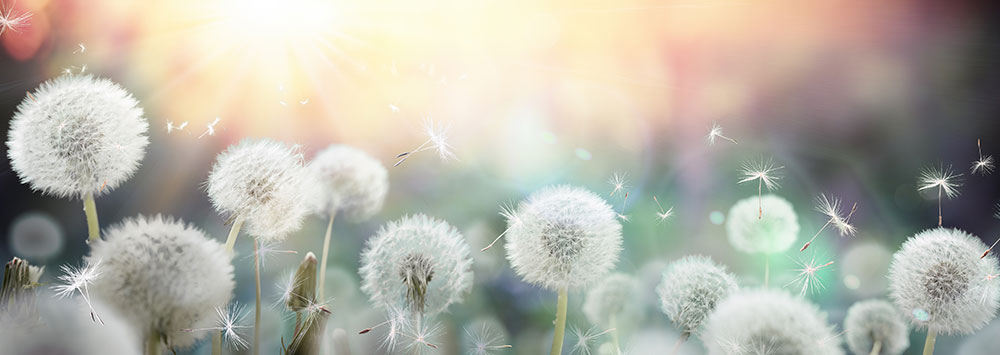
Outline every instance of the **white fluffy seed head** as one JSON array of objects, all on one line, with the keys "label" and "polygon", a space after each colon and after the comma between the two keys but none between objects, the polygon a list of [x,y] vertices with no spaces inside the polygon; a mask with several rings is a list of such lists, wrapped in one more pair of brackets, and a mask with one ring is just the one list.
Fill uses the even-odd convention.
[{"label": "white fluffy seed head", "polygon": [[969,334],[985,326],[994,316],[1000,303],[1000,284],[995,279],[998,273],[998,263],[993,255],[979,258],[988,247],[979,238],[958,229],[936,228],[923,231],[909,238],[893,256],[889,269],[889,289],[891,299],[917,329],[932,329],[941,334]]},{"label": "white fluffy seed head", "polygon": [[706,321],[705,331],[701,338],[712,355],[726,354],[767,355],[838,355],[843,354],[840,344],[840,340],[833,327],[827,323],[827,317],[819,308],[799,297],[794,297],[782,290],[770,289],[740,290],[721,302]]},{"label": "white fluffy seed head", "polygon": [[148,145],[147,131],[148,124],[136,99],[119,85],[109,80],[85,75],[66,75],[45,82],[34,93],[23,100],[11,120],[7,146],[12,169],[17,173],[21,181],[30,185],[32,189],[52,196],[78,198],[89,193],[98,195],[116,188],[136,171]]},{"label": "white fluffy seed head", "polygon": [[305,216],[312,211],[316,203],[316,194],[308,190],[314,179],[305,166],[303,158],[297,147],[267,139],[245,139],[219,155],[207,181],[208,194],[215,208],[221,213],[244,218],[244,230],[249,234],[265,241],[281,240],[300,227]]},{"label": "white fluffy seed head", "polygon": [[514,271],[526,281],[553,290],[565,287],[572,288],[585,287],[606,276],[618,259],[622,243],[621,226],[612,207],[595,194],[585,189],[567,186],[553,186],[537,191],[519,204],[517,211],[507,216],[508,230],[506,234],[507,257]]},{"label": "white fluffy seed head", "polygon": [[387,171],[382,163],[360,149],[346,145],[332,145],[318,153],[308,166],[319,181],[321,200],[319,204],[319,212],[328,215],[335,214],[342,215],[353,221],[360,221],[368,219],[382,208],[388,189]]},{"label": "white fluffy seed head", "polygon": [[[772,194],[760,196],[759,202],[756,196],[741,200],[732,206],[727,217],[726,228],[729,241],[737,249],[746,253],[759,253],[772,254],[786,251],[796,240],[800,229],[796,213],[789,202],[783,198]],[[761,205],[764,212],[761,217],[760,212]]]},{"label": "white fluffy seed head", "polygon": [[455,228],[444,221],[424,215],[418,214],[390,222],[379,230],[376,235],[369,239],[361,258],[362,289],[377,307],[384,310],[401,309],[414,314],[434,315],[446,310],[449,305],[460,301],[470,292],[473,280],[472,263],[468,246],[463,237]]},{"label": "white fluffy seed head", "polygon": [[909,347],[909,328],[897,309],[888,301],[874,299],[858,302],[851,306],[844,321],[844,327],[846,331],[846,338],[849,349],[854,353],[860,355],[870,354],[877,340],[881,345],[879,355],[899,355]]},{"label": "white fluffy seed head", "polygon": [[[133,329],[120,317],[113,312],[101,311],[101,317],[105,324],[95,322],[87,312],[80,312],[80,303],[85,301],[78,299],[59,299],[45,295],[39,295],[40,299],[35,304],[38,309],[8,317],[11,314],[0,314],[0,353],[14,355],[66,354],[89,355],[124,354],[141,354],[140,343]],[[104,305],[95,305],[102,309]]]},{"label": "white fluffy seed head", "polygon": [[156,332],[164,336],[169,345],[186,348],[207,332],[185,332],[181,330],[213,326],[217,307],[225,307],[234,289],[233,270],[230,256],[221,244],[207,237],[202,231],[183,222],[159,216],[149,218],[139,216],[124,220],[103,233],[105,239],[94,243],[87,261],[91,263],[100,260],[102,273],[91,288],[94,296],[115,309],[144,334]]},{"label": "white fluffy seed head", "polygon": [[657,288],[657,293],[660,298],[662,310],[682,333],[689,335],[697,333],[703,322],[719,303],[731,294],[738,290],[738,285],[734,276],[726,270],[724,266],[717,264],[708,257],[697,255],[685,257],[670,264],[663,273],[662,280]]},{"label": "white fluffy seed head", "polygon": [[592,288],[587,292],[583,306],[583,311],[588,320],[596,326],[607,329],[618,328],[636,323],[644,316],[640,296],[640,288],[638,280],[629,275],[621,273],[614,273],[593,284]]}]

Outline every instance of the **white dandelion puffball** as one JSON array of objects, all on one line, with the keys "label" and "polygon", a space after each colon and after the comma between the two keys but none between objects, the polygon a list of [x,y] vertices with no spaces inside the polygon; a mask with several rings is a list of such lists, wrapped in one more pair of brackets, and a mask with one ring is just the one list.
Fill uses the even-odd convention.
[{"label": "white dandelion puffball", "polygon": [[[796,241],[800,229],[797,216],[791,204],[783,198],[772,194],[768,194],[761,197],[750,197],[739,201],[732,206],[726,219],[726,226],[729,242],[737,249],[746,253],[761,253],[770,254],[784,252]],[[759,204],[763,206],[764,214],[760,216],[759,209]]]},{"label": "white dandelion puffball", "polygon": [[602,199],[588,190],[564,185],[545,188],[532,194],[518,205],[518,209],[507,217],[508,229],[505,235],[507,256],[513,270],[526,281],[550,289],[586,287],[606,276],[616,263],[622,248],[622,228],[615,211]]},{"label": "white dandelion puffball", "polygon": [[136,171],[148,145],[148,124],[136,99],[119,85],[109,80],[86,75],[65,75],[46,82],[21,102],[11,120],[7,146],[12,169],[18,174],[22,183],[27,183],[34,190],[57,197],[81,197],[89,193],[98,195],[116,188]]},{"label": "white dandelion puffball", "polygon": [[314,181],[304,164],[303,158],[297,147],[267,139],[245,139],[218,155],[207,182],[208,194],[215,208],[221,213],[243,217],[246,233],[266,241],[283,239],[290,233],[299,229],[305,216],[311,212],[315,203],[316,194],[307,190]]},{"label": "white dandelion puffball", "polygon": [[231,257],[221,244],[205,235],[202,231],[181,221],[159,216],[153,217],[138,216],[111,227],[103,234],[106,240],[99,240],[92,245],[91,253],[86,259],[88,263],[101,262],[101,275],[90,288],[94,296],[115,309],[129,320],[135,328],[141,330],[143,335],[155,332],[164,336],[169,345],[179,347],[189,346],[209,332],[184,332],[183,329],[203,328],[214,325],[217,307],[224,307],[229,302],[235,285]]},{"label": "white dandelion puffball", "polygon": [[640,295],[640,285],[637,279],[629,275],[621,273],[614,273],[593,284],[591,289],[587,292],[583,306],[583,313],[592,324],[606,328],[614,328],[639,322],[644,315]]},{"label": "white dandelion puffball", "polygon": [[37,212],[28,212],[17,217],[12,224],[9,234],[11,250],[18,256],[31,260],[42,261],[51,259],[61,252],[65,241],[63,231],[58,222],[47,213]]},{"label": "white dandelion puffball", "polygon": [[1000,284],[995,279],[998,272],[998,264],[994,255],[979,258],[988,247],[979,238],[958,229],[936,228],[918,233],[905,241],[899,250],[893,255],[888,274],[890,297],[895,304],[909,319],[914,326],[921,330],[932,329],[941,334],[969,334],[983,327],[993,319],[1000,303]]},{"label": "white dandelion puffball", "polygon": [[957,354],[966,355],[995,355],[1000,346],[1000,337],[996,336],[1000,333],[1000,321],[994,321],[993,323],[976,334],[966,338],[959,347]]},{"label": "white dandelion puffball", "polygon": [[670,264],[662,275],[662,280],[657,288],[657,293],[660,298],[662,310],[685,336],[696,333],[705,319],[715,308],[722,301],[731,294],[738,290],[738,284],[734,276],[726,270],[724,266],[717,264],[708,257],[698,255],[685,257]]},{"label": "white dandelion puffball", "polygon": [[909,328],[897,309],[889,302],[875,299],[875,300],[860,301],[851,306],[844,321],[844,327],[846,331],[846,338],[849,349],[854,353],[860,355],[870,354],[876,342],[880,342],[880,355],[899,355],[909,347]]},{"label": "white dandelion puffball", "polygon": [[141,354],[140,342],[135,333],[124,320],[113,312],[101,311],[101,318],[105,323],[94,322],[88,313],[79,311],[83,300],[75,299],[60,299],[46,295],[39,295],[40,299],[36,303],[38,311],[29,318],[8,318],[0,317],[0,353],[7,355],[34,355],[57,354],[95,355],[116,354]]},{"label": "white dandelion puffball", "polygon": [[706,320],[704,332],[701,337],[710,354],[799,355],[841,355],[840,340],[833,327],[827,323],[827,316],[816,306],[799,297],[795,297],[784,291],[775,289],[740,290],[722,301]]},{"label": "white dandelion puffball", "polygon": [[362,150],[346,145],[332,145],[317,154],[308,166],[319,181],[319,188],[322,200],[319,205],[322,212],[328,215],[337,214],[343,215],[353,221],[360,221],[368,219],[382,208],[388,189],[387,171],[383,164]]},{"label": "white dandelion puffball", "polygon": [[422,214],[417,214],[391,222],[381,228],[376,235],[369,239],[361,258],[362,289],[379,309],[406,309],[413,313],[432,315],[446,310],[449,305],[460,301],[470,292],[473,280],[472,263],[468,245],[457,229],[445,222]]}]

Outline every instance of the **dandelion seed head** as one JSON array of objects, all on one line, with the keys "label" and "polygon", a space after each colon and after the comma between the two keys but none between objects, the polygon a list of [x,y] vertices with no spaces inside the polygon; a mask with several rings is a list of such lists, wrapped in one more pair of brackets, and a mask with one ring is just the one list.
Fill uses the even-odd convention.
[{"label": "dandelion seed head", "polygon": [[296,146],[267,139],[245,139],[218,155],[207,182],[207,192],[214,206],[219,213],[241,216],[245,219],[244,229],[247,233],[264,241],[283,240],[290,233],[299,229],[305,216],[316,206],[316,194],[308,188],[314,185],[313,177],[305,167],[302,156]]},{"label": "dandelion seed head", "polygon": [[114,312],[107,311],[103,305],[99,305],[107,322],[103,325],[94,323],[89,315],[77,311],[79,304],[77,299],[58,299],[52,298],[40,293],[36,310],[22,317],[9,317],[10,314],[0,314],[0,342],[4,354],[67,354],[90,355],[119,354],[141,354],[140,340],[132,328]]},{"label": "dandelion seed head", "polygon": [[799,297],[795,297],[783,291],[775,289],[740,290],[719,303],[706,321],[704,333],[701,338],[711,354],[754,354],[791,355],[800,354],[823,355],[842,355],[839,336],[834,332],[834,327],[827,322],[827,316],[816,306]]},{"label": "dandelion seed head", "polygon": [[109,80],[86,75],[67,75],[44,82],[31,96],[22,101],[11,120],[7,144],[11,167],[18,175],[22,183],[27,184],[34,190],[56,197],[81,197],[88,193],[100,195],[117,187],[136,171],[148,145],[148,124],[136,99],[122,87]]},{"label": "dandelion seed head", "polygon": [[944,166],[934,167],[926,167],[922,170],[918,179],[918,191],[930,189],[940,189],[944,196],[948,198],[953,198],[959,194],[958,188],[962,186],[961,179],[962,174],[954,172],[951,166]]},{"label": "dandelion seed head", "polygon": [[638,297],[641,293],[639,282],[632,276],[621,273],[613,273],[593,285],[586,294],[583,306],[583,312],[590,323],[604,328],[621,327],[628,323],[642,318],[643,312],[641,301]]},{"label": "dandelion seed head", "polygon": [[553,290],[563,287],[576,288],[588,286],[607,275],[617,261],[622,247],[621,225],[616,219],[617,213],[602,199],[588,190],[567,186],[553,186],[535,192],[519,205],[517,212],[519,223],[508,225],[506,250],[508,259],[514,271],[526,281]]},{"label": "dandelion seed head", "polygon": [[922,321],[910,313],[909,319],[912,325],[921,330],[932,329],[941,334],[969,334],[981,328],[994,318],[1000,301],[1000,283],[984,283],[988,275],[998,274],[998,264],[995,256],[979,257],[987,247],[979,238],[958,229],[936,228],[918,233],[905,241],[899,250],[893,255],[888,274],[890,297],[899,310],[921,309],[929,315],[929,319]]},{"label": "dandelion seed head", "polygon": [[909,347],[909,328],[895,307],[887,301],[873,299],[855,303],[848,310],[844,323],[844,327],[846,331],[846,341],[849,348],[854,354],[865,354],[871,352],[876,341],[881,343],[880,355],[899,355]]},{"label": "dandelion seed head", "polygon": [[[776,195],[767,194],[760,197],[751,197],[738,201],[730,210],[726,219],[726,225],[728,240],[735,248],[745,253],[763,253],[770,254],[784,252],[796,241],[800,227],[797,216],[790,202]],[[762,217],[759,213],[759,203],[767,212]]]},{"label": "dandelion seed head", "polygon": [[738,182],[742,184],[746,182],[757,181],[764,187],[769,190],[774,190],[780,187],[779,182],[781,177],[778,173],[784,166],[777,166],[771,159],[762,159],[744,162],[741,168],[740,174],[741,176]]},{"label": "dandelion seed head", "polygon": [[388,223],[369,239],[361,258],[362,289],[376,306],[382,309],[401,309],[416,314],[433,315],[446,310],[449,305],[459,302],[470,292],[473,280],[471,255],[463,236],[453,227],[446,222],[423,214],[418,214]]},{"label": "dandelion seed head", "polygon": [[321,213],[327,215],[340,214],[353,221],[360,221],[368,219],[382,208],[388,189],[387,169],[380,162],[361,150],[347,145],[332,145],[317,154],[315,158],[309,163],[309,169],[317,176],[319,183],[319,192],[321,196]]},{"label": "dandelion seed head", "polygon": [[96,298],[113,307],[128,320],[134,328],[142,330],[142,334],[159,333],[169,341],[169,345],[181,348],[189,346],[208,333],[186,332],[182,330],[208,327],[214,322],[215,308],[224,306],[230,299],[235,285],[230,255],[219,242],[209,238],[202,231],[179,220],[160,216],[150,217],[136,216],[113,226],[103,233],[105,239],[92,244],[91,254],[87,257],[88,261],[101,260],[102,273],[91,288]]},{"label": "dandelion seed head", "polygon": [[663,273],[662,280],[657,288],[662,311],[666,314],[680,331],[687,334],[696,334],[704,321],[721,301],[738,290],[738,285],[734,276],[727,271],[725,267],[704,256],[687,256],[670,264]]}]

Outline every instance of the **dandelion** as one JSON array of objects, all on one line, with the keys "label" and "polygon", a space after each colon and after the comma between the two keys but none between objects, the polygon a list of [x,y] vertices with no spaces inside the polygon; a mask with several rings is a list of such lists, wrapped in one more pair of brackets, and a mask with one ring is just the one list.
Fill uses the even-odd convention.
[{"label": "dandelion", "polygon": [[989,155],[983,155],[981,147],[981,140],[977,139],[977,146],[979,154],[979,160],[974,161],[971,167],[971,174],[978,174],[987,175],[993,172],[995,167],[994,162],[994,158]]},{"label": "dandelion", "polygon": [[938,227],[942,227],[942,218],[941,205],[943,197],[952,198],[959,194],[958,188],[961,186],[960,178],[962,174],[953,172],[951,166],[945,167],[942,166],[937,168],[931,167],[926,167],[921,173],[918,179],[919,183],[918,191],[937,188],[938,190],[938,204],[939,210]]},{"label": "dandelion", "polygon": [[206,135],[210,136],[214,136],[216,132],[215,131],[215,127],[220,121],[220,117],[215,117],[214,120],[206,125],[206,131],[200,135],[199,135],[198,139],[200,139]]},{"label": "dandelion", "polygon": [[816,261],[816,256],[815,254],[808,260],[801,258],[795,262],[800,266],[796,270],[796,276],[792,281],[784,286],[801,285],[799,294],[800,298],[808,292],[812,293],[823,289],[824,286],[820,277],[817,272],[834,264],[834,261],[829,261],[824,263]]},{"label": "dandelion", "polygon": [[92,283],[95,297],[114,308],[145,336],[148,349],[157,349],[162,340],[169,347],[188,347],[204,335],[182,330],[204,328],[213,322],[212,315],[216,309],[229,301],[235,285],[231,258],[221,244],[211,239],[202,231],[179,220],[160,216],[150,217],[139,216],[127,219],[105,231],[105,239],[94,243],[87,261],[102,261],[102,275]]},{"label": "dandelion", "polygon": [[739,289],[735,277],[727,271],[725,267],[716,263],[706,256],[686,256],[670,264],[663,273],[662,280],[657,288],[662,311],[666,314],[681,332],[674,349],[674,353],[692,334],[696,334],[704,321],[721,301]]},{"label": "dandelion", "polygon": [[546,188],[534,193],[518,206],[516,221],[508,220],[508,229],[507,257],[514,271],[526,281],[549,289],[558,290],[556,325],[551,354],[556,355],[561,353],[565,325],[568,289],[588,286],[606,276],[617,261],[622,242],[621,225],[616,219],[616,213],[605,201],[590,191],[568,186],[556,186]]},{"label": "dandelion", "polygon": [[749,161],[744,163],[740,173],[742,176],[738,183],[750,182],[756,180],[758,181],[758,219],[763,217],[762,187],[766,187],[770,192],[780,187],[778,182],[781,177],[776,173],[784,167],[782,166],[776,166],[771,159],[763,160]]},{"label": "dandelion", "polygon": [[279,243],[275,242],[262,242],[254,253],[243,258],[245,259],[250,258],[255,258],[259,259],[262,268],[266,262],[272,259],[279,254],[297,254],[297,251],[292,250],[280,249]]},{"label": "dandelion", "polygon": [[583,328],[571,327],[571,333],[573,333],[576,340],[572,349],[571,353],[575,355],[591,355],[592,353],[591,348],[594,341],[604,335],[616,332],[616,329],[610,329],[601,331],[600,332],[596,326],[584,330]]},{"label": "dandelion", "polygon": [[88,75],[71,75],[56,78],[46,82],[21,102],[11,120],[7,144],[11,167],[18,175],[22,183],[28,184],[34,190],[57,197],[83,198],[89,237],[92,242],[100,236],[94,197],[118,187],[136,171],[148,145],[147,131],[148,124],[135,98],[123,88],[109,80],[96,78]]},{"label": "dandelion", "polygon": [[812,238],[801,247],[800,252],[808,248],[811,244],[826,227],[832,225],[836,228],[841,236],[846,236],[853,235],[856,231],[855,227],[850,224],[850,220],[857,208],[857,203],[854,204],[845,218],[842,214],[840,199],[836,198],[828,199],[826,195],[822,194],[816,199],[817,203],[816,210],[828,217],[827,221]]},{"label": "dandelion", "polygon": [[460,302],[471,289],[473,276],[471,271],[472,261],[463,236],[453,227],[444,221],[419,214],[388,223],[382,228],[367,243],[361,258],[362,289],[376,306],[383,309],[402,309],[413,315],[432,315],[443,311],[453,303]]},{"label": "dandelion", "polygon": [[76,304],[74,300],[54,299],[42,296],[36,310],[27,315],[0,314],[0,342],[3,354],[66,354],[89,355],[120,354],[142,354],[139,341],[127,322],[120,318],[113,312],[103,312],[108,324],[103,325],[93,324],[92,318],[75,311]]},{"label": "dandelion", "polygon": [[174,121],[168,121],[167,124],[166,129],[168,134],[170,134],[175,130],[180,131],[185,129],[189,122],[185,121],[179,125],[174,125]]},{"label": "dandelion", "polygon": [[218,331],[222,333],[223,339],[227,346],[237,351],[249,348],[249,344],[246,339],[245,329],[253,327],[245,324],[249,313],[246,305],[234,302],[227,307],[216,307],[215,312],[217,317],[215,326],[195,329],[184,329],[185,332],[214,331]]},{"label": "dandelion", "polygon": [[[626,274],[613,273],[597,284],[587,292],[583,306],[583,312],[591,324],[609,329],[623,329],[620,324],[630,328],[642,318],[643,310],[637,296],[641,293],[638,280]],[[619,332],[615,332],[612,336],[612,340],[616,348],[620,348]]]},{"label": "dandelion", "polygon": [[874,299],[855,303],[849,308],[844,323],[848,347],[854,354],[891,355],[899,355],[909,347],[909,330],[907,325],[896,309],[891,303],[881,300]]},{"label": "dandelion", "polygon": [[672,205],[668,210],[664,210],[662,205],[658,201],[657,197],[654,194],[653,199],[659,209],[659,212],[657,212],[657,220],[661,223],[673,216],[673,209]]},{"label": "dandelion", "polygon": [[516,210],[512,203],[505,204],[501,204],[499,214],[507,221],[508,227],[488,245],[480,250],[480,252],[484,252],[489,249],[506,234],[514,227],[519,226],[522,222],[520,218],[517,214]]},{"label": "dandelion", "polygon": [[57,278],[63,283],[52,287],[52,288],[58,298],[65,298],[73,295],[79,293],[89,308],[92,321],[96,322],[105,323],[97,313],[90,298],[90,287],[101,275],[101,260],[98,259],[83,266],[76,267],[68,265],[60,266],[63,274]]},{"label": "dandelion", "polygon": [[705,331],[701,338],[711,354],[789,354],[842,355],[838,336],[827,321],[827,316],[816,306],[799,297],[795,297],[783,291],[772,289],[756,289],[737,292],[719,303],[706,321]]},{"label": "dandelion", "polygon": [[356,222],[365,220],[381,210],[388,190],[387,172],[382,163],[359,149],[345,145],[332,145],[319,153],[309,164],[309,168],[315,175],[318,181],[320,200],[318,211],[321,215],[330,217],[324,239],[318,289],[319,298],[322,299],[325,292],[325,276],[333,221],[338,214]]},{"label": "dandelion", "polygon": [[443,329],[439,323],[431,322],[418,322],[409,329],[401,333],[407,339],[406,350],[411,354],[418,355],[431,353],[437,350],[438,346],[435,344]]},{"label": "dandelion", "polygon": [[621,172],[623,173],[616,172],[608,181],[609,184],[612,185],[613,189],[609,196],[613,196],[617,193],[622,192],[628,188],[626,177],[628,173]]},{"label": "dandelion", "polygon": [[396,156],[399,160],[394,165],[394,167],[400,165],[410,156],[416,153],[428,150],[436,150],[441,160],[448,160],[455,157],[447,140],[447,135],[448,127],[435,123],[429,119],[425,119],[424,124],[424,131],[429,139],[414,149],[400,154]]},{"label": "dandelion", "polygon": [[[933,353],[934,342],[937,334],[969,334],[985,326],[994,316],[1000,302],[1000,285],[993,283],[984,283],[988,275],[998,274],[999,267],[995,258],[978,258],[978,252],[986,246],[979,238],[958,229],[937,228],[920,232],[906,240],[900,249],[893,255],[888,274],[890,297],[898,309],[909,315],[910,323],[920,330],[927,329],[927,339],[924,350],[925,355]],[[982,298],[979,289],[983,289],[989,297]]]},{"label": "dandelion", "polygon": [[724,135],[723,134],[723,129],[720,125],[715,122],[714,121],[711,127],[710,126],[709,132],[706,138],[708,145],[711,146],[715,144],[717,138],[725,139],[737,145],[737,141]]},{"label": "dandelion", "polygon": [[12,32],[19,32],[21,28],[27,25],[33,14],[29,12],[20,13],[13,11],[15,10],[16,0],[14,0],[7,6],[3,6],[0,3],[0,36],[6,31],[9,30]]},{"label": "dandelion", "polygon": [[626,192],[623,199],[621,212],[616,214],[618,218],[625,222],[629,222],[630,221],[630,217],[624,213],[627,205],[627,201],[629,196],[629,192]]},{"label": "dandelion", "polygon": [[494,355],[499,354],[501,350],[513,348],[508,344],[503,344],[503,336],[502,332],[494,329],[489,322],[481,321],[478,327],[474,326],[469,326],[464,329],[468,344],[466,348],[468,353],[474,355]]},{"label": "dandelion", "polygon": [[325,337],[325,327],[328,319],[331,312],[324,306],[320,304],[314,304],[304,310],[306,314],[303,320],[301,327],[298,327],[294,335],[291,343],[285,353],[291,355],[303,355],[320,354]]},{"label": "dandelion", "polygon": [[[786,251],[796,240],[800,228],[798,222],[797,216],[791,204],[786,200],[778,196],[769,194],[760,198],[759,206],[754,206],[752,197],[738,201],[729,211],[726,221],[726,229],[729,242],[737,249],[745,253],[760,253],[765,255],[765,286],[769,280],[769,255]],[[767,217],[759,218],[758,211],[752,207],[767,206],[770,212]]]}]

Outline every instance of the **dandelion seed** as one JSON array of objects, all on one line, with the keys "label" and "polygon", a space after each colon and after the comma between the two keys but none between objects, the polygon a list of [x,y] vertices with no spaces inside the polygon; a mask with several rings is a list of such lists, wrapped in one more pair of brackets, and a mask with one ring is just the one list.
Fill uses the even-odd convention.
[{"label": "dandelion seed", "polygon": [[393,113],[398,113],[400,112],[400,108],[398,106],[391,104],[389,104],[390,111]]},{"label": "dandelion seed", "polygon": [[626,179],[627,173],[621,172],[623,173],[616,172],[608,181],[609,184],[612,185],[613,189],[609,196],[614,196],[616,193],[621,192],[628,188]]},{"label": "dandelion seed", "polygon": [[801,258],[795,262],[799,265],[799,269],[795,269],[798,273],[796,277],[792,281],[785,285],[785,287],[793,285],[801,285],[799,295],[804,297],[807,291],[811,293],[817,292],[825,287],[822,282],[822,280],[817,273],[820,270],[834,264],[834,260],[822,264],[816,261],[816,256],[815,254],[807,261]]},{"label": "dandelion seed", "polygon": [[33,14],[29,12],[19,13],[15,12],[16,0],[11,2],[8,6],[3,6],[0,3],[0,36],[6,31],[9,30],[12,32],[20,32],[21,28],[28,24]]},{"label": "dandelion seed", "polygon": [[763,211],[761,197],[764,186],[771,192],[779,187],[779,181],[781,177],[776,173],[784,167],[782,166],[776,166],[771,159],[764,160],[750,161],[743,163],[740,173],[742,176],[738,183],[742,183],[758,180],[758,196],[759,208],[758,219],[762,219]]},{"label": "dandelion seed", "polygon": [[275,287],[278,291],[278,297],[272,302],[271,307],[275,309],[280,309],[285,307],[289,300],[291,300],[293,296],[302,296],[295,294],[294,290],[300,286],[302,280],[295,277],[295,271],[292,271],[275,284]]},{"label": "dandelion seed", "polygon": [[939,166],[938,168],[930,167],[925,167],[918,178],[919,184],[918,191],[937,188],[938,190],[938,203],[939,211],[938,226],[941,227],[943,222],[942,218],[941,205],[943,197],[952,198],[959,194],[958,188],[961,186],[960,178],[962,174],[954,172],[951,166]]},{"label": "dandelion seed", "polygon": [[244,257],[244,259],[252,259],[254,255],[259,256],[258,260],[262,269],[267,261],[271,259],[278,254],[297,254],[297,251],[280,249],[278,247],[279,243],[271,241],[261,242],[255,253]]},{"label": "dandelion seed", "polygon": [[217,315],[217,325],[213,327],[190,329],[184,329],[183,332],[218,331],[222,332],[224,342],[231,348],[238,350],[249,349],[249,342],[245,339],[249,336],[244,334],[244,330],[254,327],[246,324],[249,311],[246,304],[240,304],[235,301],[226,308],[222,307],[214,308]]},{"label": "dandelion seed", "polygon": [[505,230],[488,245],[479,251],[484,252],[494,246],[496,242],[500,240],[503,236],[515,226],[519,226],[522,222],[518,215],[513,203],[500,204],[500,215],[506,219],[508,226]]},{"label": "dandelion seed", "polygon": [[75,293],[79,293],[89,307],[92,320],[104,324],[103,321],[96,312],[91,301],[89,287],[101,274],[100,269],[101,259],[98,260],[85,266],[77,267],[66,265],[61,266],[61,270],[65,274],[57,278],[64,283],[53,287],[56,297],[63,298],[71,296]]},{"label": "dandelion seed", "polygon": [[219,117],[215,117],[215,119],[210,123],[206,125],[206,131],[199,136],[198,139],[200,139],[206,135],[213,136],[215,135],[215,126],[219,123],[220,119]]},{"label": "dandelion seed", "polygon": [[994,158],[989,155],[983,155],[981,147],[981,140],[977,139],[977,146],[979,154],[979,160],[973,162],[971,169],[971,173],[974,174],[981,173],[979,174],[986,175],[991,174],[995,167],[994,162]]},{"label": "dandelion seed", "polygon": [[413,327],[409,331],[405,331],[400,334],[410,339],[406,347],[409,353],[419,355],[433,352],[439,347],[435,344],[437,338],[443,330],[440,324],[433,322],[420,322],[418,318],[417,325]]},{"label": "dandelion seed", "polygon": [[78,43],[78,49],[77,49],[72,53],[75,54],[84,53],[86,50],[85,44],[81,42],[82,43]]},{"label": "dandelion seed", "polygon": [[849,222],[857,208],[857,204],[855,203],[845,218],[842,214],[841,207],[841,200],[837,198],[828,198],[825,194],[821,194],[816,200],[817,205],[816,210],[828,217],[827,221],[814,235],[814,236],[801,247],[800,252],[808,248],[811,244],[827,226],[832,225],[836,228],[842,237],[852,235],[857,231]]},{"label": "dandelion seed", "polygon": [[659,209],[659,212],[657,212],[657,216],[658,222],[663,222],[673,216],[673,211],[674,207],[672,206],[665,211],[662,206],[658,201],[657,197],[654,194],[653,198]]},{"label": "dandelion seed", "polygon": [[427,150],[436,150],[441,160],[446,161],[455,158],[450,145],[447,141],[448,137],[447,135],[448,127],[439,124],[435,124],[432,120],[425,119],[424,124],[424,131],[429,139],[414,149],[397,155],[398,160],[393,167],[401,165],[410,155]]},{"label": "dandelion seed", "polygon": [[737,145],[737,141],[724,135],[723,134],[723,127],[716,123],[714,121],[709,130],[709,133],[706,138],[708,145],[714,145],[717,138],[721,138],[729,141]]},{"label": "dandelion seed", "polygon": [[625,192],[622,209],[621,213],[617,213],[617,217],[626,222],[628,222],[630,219],[628,215],[625,215],[625,210],[627,202],[629,196],[629,192]]},{"label": "dandelion seed", "polygon": [[571,333],[573,333],[576,339],[573,347],[571,353],[575,355],[592,355],[592,344],[597,338],[617,330],[613,328],[599,332],[597,327],[592,327],[586,330],[574,326],[571,329]]},{"label": "dandelion seed", "polygon": [[305,99],[299,101],[300,106],[301,105],[305,105],[309,103],[309,98],[305,98]]},{"label": "dandelion seed", "polygon": [[492,329],[487,322],[483,322],[480,328],[471,331],[469,327],[464,329],[471,342],[471,346],[468,350],[474,355],[491,355],[496,354],[499,350],[512,348],[512,345],[502,344],[503,339],[502,335]]},{"label": "dandelion seed", "polygon": [[180,131],[185,129],[189,122],[185,121],[179,125],[174,125],[173,121],[168,121],[166,127],[168,135],[169,134],[173,132],[175,130]]}]

